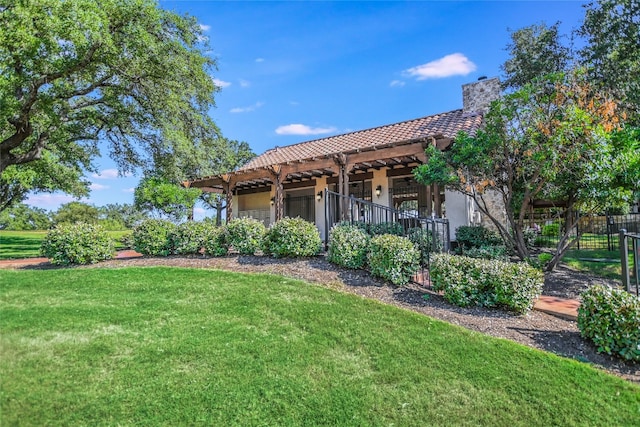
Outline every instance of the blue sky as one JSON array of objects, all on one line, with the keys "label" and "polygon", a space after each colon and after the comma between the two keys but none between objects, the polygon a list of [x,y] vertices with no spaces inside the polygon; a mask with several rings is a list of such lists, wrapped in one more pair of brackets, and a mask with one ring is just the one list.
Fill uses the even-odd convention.
[{"label": "blue sky", "polygon": [[[246,141],[258,155],[270,148],[453,110],[461,107],[461,85],[476,80],[481,76],[500,76],[500,66],[507,58],[505,47],[509,41],[509,31],[533,24],[562,22],[561,30],[565,35],[580,25],[584,15],[581,1],[496,1],[438,2],[424,1],[402,2],[231,2],[209,1],[160,1],[161,7],[180,13],[195,16],[208,37],[212,56],[217,60],[218,68],[213,77],[221,88],[211,115],[227,138]],[[91,196],[85,201],[99,206],[111,203],[132,203],[139,176],[118,177],[115,165],[106,155],[95,162],[101,172],[87,177],[92,183]],[[53,211],[73,198],[58,193],[32,195],[26,203]]]}]

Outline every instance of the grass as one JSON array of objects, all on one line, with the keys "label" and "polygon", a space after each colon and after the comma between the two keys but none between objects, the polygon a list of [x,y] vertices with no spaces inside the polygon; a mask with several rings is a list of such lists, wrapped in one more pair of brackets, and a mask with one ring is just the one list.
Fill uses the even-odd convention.
[{"label": "grass", "polygon": [[[46,235],[47,231],[12,231],[0,230],[0,260],[5,259],[11,259],[32,258],[41,256],[39,251],[42,241]],[[107,231],[116,242],[116,249],[119,250],[124,248],[120,240],[125,235],[131,232],[126,230],[124,231]]]},{"label": "grass", "polygon": [[0,270],[0,373],[2,380],[0,399],[1,425],[334,425],[347,426],[386,425],[420,426],[431,425],[636,425],[640,415],[640,387],[575,361],[470,331],[411,312],[295,280],[269,275],[250,275],[220,271],[157,267],[153,268],[22,270]]}]

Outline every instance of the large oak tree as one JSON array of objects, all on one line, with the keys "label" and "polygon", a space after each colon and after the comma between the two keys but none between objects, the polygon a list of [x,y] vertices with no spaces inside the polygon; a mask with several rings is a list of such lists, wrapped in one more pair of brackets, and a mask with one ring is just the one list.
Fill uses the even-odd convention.
[{"label": "large oak tree", "polygon": [[215,67],[215,61],[206,54],[206,40],[196,19],[160,9],[154,0],[0,0],[0,189],[2,202],[19,202],[29,190],[42,191],[62,190],[78,196],[88,192],[88,183],[83,177],[86,172],[94,170],[93,162],[98,155],[107,154],[116,162],[122,173],[139,169],[146,171],[162,166],[156,161],[167,156],[175,157],[216,140],[218,131],[208,115],[217,89],[210,73]]}]

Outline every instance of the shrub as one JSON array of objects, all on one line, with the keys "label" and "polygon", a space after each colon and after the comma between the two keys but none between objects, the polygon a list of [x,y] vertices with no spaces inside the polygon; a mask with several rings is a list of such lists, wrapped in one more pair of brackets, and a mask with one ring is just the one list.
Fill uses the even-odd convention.
[{"label": "shrub", "polygon": [[555,237],[559,236],[560,232],[560,224],[558,223],[550,223],[552,224],[547,224],[542,227],[541,235],[545,236]]},{"label": "shrub", "polygon": [[74,224],[61,224],[50,230],[43,240],[41,247],[41,253],[48,258],[49,258],[52,264],[62,265],[95,263],[99,261],[113,258],[115,250],[114,242],[108,234],[103,228],[97,225],[79,222]]},{"label": "shrub", "polygon": [[229,247],[226,241],[226,232],[225,227],[217,226],[212,222],[205,222],[206,226],[203,229],[203,236],[202,240],[205,254],[209,256],[222,256],[227,255]]},{"label": "shrub", "polygon": [[363,268],[366,262],[368,248],[370,236],[359,227],[347,224],[335,226],[330,232],[328,255],[329,262],[353,269]]},{"label": "shrub", "polygon": [[227,245],[241,254],[248,255],[253,255],[261,248],[266,229],[262,222],[252,218],[236,218],[225,225],[225,237]]},{"label": "shrub", "polygon": [[171,236],[173,251],[175,254],[184,255],[190,255],[199,254],[204,245],[204,241],[206,234],[205,229],[212,226],[208,223],[202,222],[189,221],[182,224],[178,225]]},{"label": "shrub", "polygon": [[482,246],[493,246],[503,244],[502,240],[497,233],[482,226],[461,226],[456,229],[456,238],[459,248],[464,249],[478,248]]},{"label": "shrub", "polygon": [[445,254],[434,254],[431,259],[430,268],[430,275],[434,291],[444,291],[444,298],[450,303],[464,307],[475,305],[486,307],[501,307],[522,314],[530,310],[542,290],[544,279],[543,273],[525,263],[512,263],[493,260],[483,260]]},{"label": "shrub", "polygon": [[415,247],[413,243],[406,238],[387,234],[376,236],[370,240],[369,249],[367,260],[372,274],[386,279],[397,285],[404,285],[410,280],[411,276],[417,272],[419,268],[420,253]]},{"label": "shrub", "polygon": [[400,223],[396,222],[381,222],[383,223],[370,224],[368,229],[369,233],[373,236],[385,234],[389,234],[393,235],[400,236],[404,235],[404,229]]},{"label": "shrub", "polygon": [[471,258],[475,258],[491,260],[499,260],[508,261],[507,251],[505,245],[497,245],[495,246],[483,246],[476,248],[467,249],[463,250],[463,255]]},{"label": "shrub", "polygon": [[322,243],[318,230],[315,225],[298,217],[299,218],[284,218],[278,221],[270,227],[266,234],[263,247],[263,251],[278,258],[285,257],[297,257],[314,256],[320,251]]},{"label": "shrub", "polygon": [[[411,228],[406,236],[416,247],[416,248],[420,253],[420,261],[423,265],[428,263],[430,252],[434,251],[433,237],[431,231],[420,228]],[[439,250],[442,248],[442,244],[436,236],[435,250]]]},{"label": "shrub", "polygon": [[610,288],[602,285],[594,285],[581,294],[582,301],[578,311],[578,327],[583,337],[592,340],[597,347],[598,352],[604,352],[610,355],[615,354],[625,359],[640,362],[640,298],[622,290]]},{"label": "shrub", "polygon": [[133,229],[133,235],[134,249],[139,252],[145,255],[162,256],[167,256],[173,253],[173,246],[172,237],[175,233],[177,229],[176,225],[170,221],[157,219],[146,219]]}]

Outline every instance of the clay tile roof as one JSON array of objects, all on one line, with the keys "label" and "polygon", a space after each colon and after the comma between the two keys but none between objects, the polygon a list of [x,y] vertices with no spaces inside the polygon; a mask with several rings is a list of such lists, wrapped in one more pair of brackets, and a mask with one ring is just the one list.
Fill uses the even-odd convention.
[{"label": "clay tile roof", "polygon": [[368,129],[299,143],[292,145],[270,149],[255,158],[239,169],[247,170],[295,161],[361,150],[371,149],[377,146],[402,143],[429,137],[440,136],[453,139],[460,130],[473,135],[482,123],[482,116],[477,114],[472,115],[466,114],[461,109],[448,112]]}]

